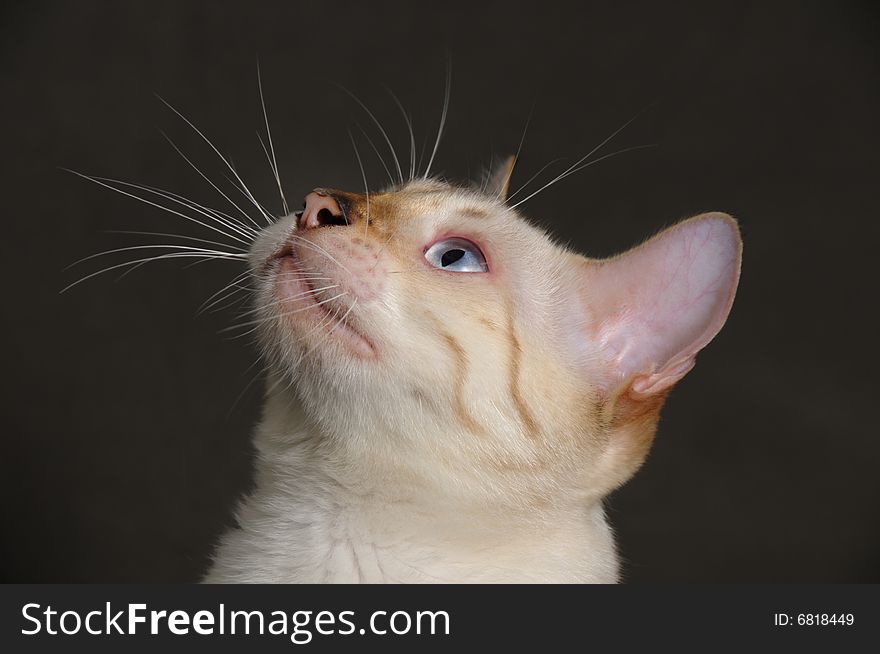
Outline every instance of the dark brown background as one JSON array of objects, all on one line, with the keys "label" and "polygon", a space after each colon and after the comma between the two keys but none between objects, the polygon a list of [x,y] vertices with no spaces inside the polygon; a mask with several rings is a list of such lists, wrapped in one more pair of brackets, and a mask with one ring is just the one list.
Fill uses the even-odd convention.
[{"label": "dark brown background", "polygon": [[[258,383],[230,410],[251,377],[255,351],[247,341],[217,334],[234,313],[195,315],[199,303],[239,271],[235,263],[188,267],[172,262],[139,269],[116,284],[114,274],[96,278],[61,296],[58,289],[99,266],[63,270],[73,260],[102,249],[143,242],[101,230],[134,229],[198,234],[197,228],[61,172],[60,166],[161,186],[218,206],[220,201],[168,146],[156,128],[164,129],[218,180],[220,171],[207,149],[152,95],[155,91],[183,110],[229,154],[257,194],[277,210],[271,177],[254,132],[261,124],[255,74],[259,56],[280,167],[289,197],[297,200],[315,185],[361,188],[347,130],[370,122],[333,82],[344,84],[375,109],[401,148],[406,142],[401,120],[382,85],[390,86],[414,115],[418,138],[432,138],[441,103],[446,52],[452,57],[453,85],[449,125],[435,168],[459,179],[479,170],[493,155],[515,150],[530,110],[535,107],[514,186],[558,156],[572,162],[645,107],[652,106],[609,147],[656,143],[659,147],[614,157],[555,186],[524,205],[530,216],[592,256],[614,253],[682,216],[714,208],[739,217],[746,242],[742,282],[729,324],[669,400],[652,456],[635,479],[611,498],[610,509],[630,581],[880,581],[880,437],[877,426],[877,272],[880,85],[876,15],[867,3],[518,3],[276,2],[29,3],[2,10],[2,110],[4,137],[2,455],[0,459],[0,577],[10,581],[195,581],[250,474],[249,430],[258,413]],[[382,184],[382,170],[361,137],[372,183]]]}]

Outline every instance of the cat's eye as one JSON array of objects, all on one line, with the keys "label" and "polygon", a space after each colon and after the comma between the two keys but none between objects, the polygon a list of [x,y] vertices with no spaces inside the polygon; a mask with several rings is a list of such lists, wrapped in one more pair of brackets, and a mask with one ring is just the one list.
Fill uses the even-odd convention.
[{"label": "cat's eye", "polygon": [[488,267],[484,255],[476,245],[467,240],[459,238],[449,238],[435,243],[427,249],[424,255],[427,261],[434,267],[452,272],[488,272]]}]

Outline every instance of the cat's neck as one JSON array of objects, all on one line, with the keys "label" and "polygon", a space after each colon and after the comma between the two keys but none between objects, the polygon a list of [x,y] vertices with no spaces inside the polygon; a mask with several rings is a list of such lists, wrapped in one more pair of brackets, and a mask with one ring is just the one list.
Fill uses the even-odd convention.
[{"label": "cat's neck", "polygon": [[[255,492],[242,504],[238,515],[240,528],[225,535],[208,581],[370,582],[616,582],[617,561],[611,536],[599,501],[587,506],[562,506],[552,502],[537,504],[503,494],[475,496],[470,492],[456,494],[454,484],[444,484],[442,477],[430,478],[363,450],[338,446],[339,436],[331,437],[303,418],[268,411],[256,433],[257,463]],[[381,439],[377,434],[360,434],[350,440]]]}]

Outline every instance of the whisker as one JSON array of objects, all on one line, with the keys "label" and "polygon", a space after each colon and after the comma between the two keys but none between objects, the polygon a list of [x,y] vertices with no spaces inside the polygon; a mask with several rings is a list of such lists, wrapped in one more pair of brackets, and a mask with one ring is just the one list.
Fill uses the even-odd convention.
[{"label": "whisker", "polygon": [[[488,168],[484,170],[481,179],[479,189],[480,193],[486,193],[491,179],[494,168],[495,154],[491,154]],[[471,179],[470,168],[469,162],[468,165],[466,179]]]},{"label": "whisker", "polygon": [[289,390],[292,385],[293,381],[293,377],[286,372],[278,375],[274,382],[266,388],[265,395],[270,395],[284,382],[286,378],[290,377],[290,380],[287,386],[286,390]]},{"label": "whisker", "polygon": [[217,148],[192,122],[163,98],[157,95],[156,97],[183,120],[189,126],[208,144],[221,160],[234,175],[240,185],[240,189],[263,215],[270,225],[272,222],[272,217],[262,209],[244,182],[227,159],[220,152]]},{"label": "whisker", "polygon": [[[289,300],[316,294],[321,291],[331,289],[338,285],[329,285],[328,283],[335,280],[324,279],[303,279],[310,284],[328,284],[321,287],[312,289],[308,289],[294,295],[286,295],[278,297],[273,294],[274,299],[271,300],[263,299],[252,307],[242,312],[241,316],[258,312],[267,307],[283,304]],[[240,284],[236,284],[235,290],[245,291],[249,293],[260,293],[263,289],[258,286],[243,286]]]},{"label": "whisker", "polygon": [[262,85],[260,67],[258,61],[257,65],[258,83],[260,98],[264,120],[267,132],[267,136],[272,157],[272,166],[282,203],[283,211],[285,216],[289,215],[288,205],[283,190],[278,169],[271,132],[269,125],[264,97]]},{"label": "whisker", "polygon": [[358,298],[355,298],[353,303],[349,307],[347,311],[340,317],[335,317],[336,323],[330,331],[329,334],[332,334],[340,325],[344,324],[347,317],[358,304]]},{"label": "whisker", "polygon": [[246,317],[246,316],[259,313],[269,308],[283,305],[287,303],[291,300],[312,296],[317,296],[321,291],[334,289],[340,287],[338,283],[308,290],[292,295],[286,295],[270,302],[266,302],[242,312],[236,316],[237,319]]},{"label": "whisker", "polygon": [[99,257],[122,252],[149,249],[155,249],[159,248],[186,251],[198,252],[204,254],[222,254],[237,258],[244,258],[245,255],[231,253],[220,251],[209,250],[202,248],[197,248],[189,246],[169,244],[149,244],[145,245],[141,245],[117,248],[100,252],[82,258],[70,264],[64,268],[65,270],[84,262]]},{"label": "whisker", "polygon": [[353,276],[353,274],[347,268],[328,252],[315,243],[302,237],[301,237],[294,234],[290,237],[301,242],[302,242],[304,246],[324,255],[330,260],[335,263],[341,268]]},{"label": "whisker", "polygon": [[618,150],[586,163],[565,174],[565,177],[604,160],[619,155],[634,151],[658,147],[658,143],[654,143],[650,144],[643,144],[629,147]]},{"label": "whisker", "polygon": [[247,245],[251,244],[259,232],[228,215],[210,208],[201,205],[188,199],[161,188],[106,178],[102,178],[106,181],[115,181],[120,184],[156,195],[186,207],[230,230],[230,234],[235,234],[241,236]]},{"label": "whisker", "polygon": [[371,110],[352,92],[343,86],[336,85],[358,103],[371,119],[379,130],[390,150],[393,158],[401,185],[403,182],[403,176],[401,167],[396,152],[390,139],[386,131]]},{"label": "whisker", "polygon": [[384,159],[373,141],[363,128],[359,125],[355,124],[362,133],[377,156],[377,157],[385,170],[388,176],[391,187],[395,184],[394,178]]},{"label": "whisker", "polygon": [[248,252],[245,249],[221,242],[215,241],[173,233],[169,233],[145,231],[125,230],[101,230],[106,233],[113,234],[123,234],[132,235],[153,236],[170,237],[182,239],[188,241],[214,245],[224,247],[228,247],[232,248],[238,252],[244,253]]},{"label": "whisker", "polygon": [[368,234],[368,228],[370,220],[370,209],[369,205],[370,201],[369,194],[369,189],[363,164],[352,133],[349,131],[349,136],[352,143],[363,181],[366,200],[366,214],[364,220],[365,225],[364,236],[366,238]]},{"label": "whisker", "polygon": [[441,140],[447,117],[448,110],[451,92],[451,61],[447,60],[447,67],[446,82],[443,107],[434,146],[425,171],[423,178],[427,179],[429,175],[435,157]]},{"label": "whisker", "polygon": [[[257,314],[266,309],[275,306],[280,306],[291,300],[298,299],[305,297],[314,296],[325,290],[331,290],[339,286],[337,283],[303,291],[294,295],[288,295],[269,301],[262,301],[239,313],[235,318],[243,318],[249,315]],[[232,296],[236,292],[243,291],[249,294],[257,293],[262,289],[237,285],[231,291],[227,292],[225,296],[214,302],[216,303]],[[309,280],[310,282],[325,283],[318,280]]]},{"label": "whisker", "polygon": [[589,161],[574,168],[570,168],[562,173],[546,184],[523,199],[514,204],[509,208],[514,209],[539,193],[569,176],[584,169],[614,156],[637,150],[657,147],[657,144],[643,144],[622,149],[602,156],[594,160]]},{"label": "whisker", "polygon": [[[228,233],[214,226],[160,204],[156,203],[134,194],[115,187],[99,178],[86,175],[73,170],[64,168],[67,171],[92,182],[121,194],[135,199],[147,204],[200,225],[215,232],[249,246],[249,242],[237,236]],[[132,184],[118,180],[109,180],[124,185],[133,186]]]},{"label": "whisker", "polygon": [[517,195],[521,192],[548,168],[552,165],[562,160],[562,158],[556,158],[547,163],[543,166],[523,184],[514,192],[508,195],[507,202],[509,202]]},{"label": "whisker", "polygon": [[410,137],[410,152],[409,181],[413,180],[415,176],[416,164],[415,155],[416,157],[416,146],[413,128],[412,121],[409,115],[398,98],[389,87],[384,86],[385,90],[389,93],[399,109],[406,123]]},{"label": "whisker", "polygon": [[311,289],[292,295],[286,295],[281,297],[277,297],[271,301],[265,301],[255,305],[241,312],[234,319],[241,319],[251,315],[259,314],[270,308],[281,306],[289,302],[290,300],[299,299],[303,297],[318,296],[320,291],[335,288],[340,285],[334,284],[323,287],[319,289]]},{"label": "whisker", "polygon": [[247,270],[234,277],[232,281],[210,296],[202,303],[197,311],[196,315],[199,315],[213,307],[216,303],[225,299],[226,295],[215,302],[211,302],[231,287],[236,286],[236,290],[240,289],[237,285],[242,282],[251,274],[251,270]]},{"label": "whisker", "polygon": [[221,189],[203,172],[194,164],[191,160],[176,144],[164,131],[160,130],[162,135],[176,152],[215,190],[234,208],[246,218],[255,228],[259,229],[259,225],[250,214],[245,211],[236,203]]},{"label": "whisker", "polygon": [[[275,219],[272,213],[260,202],[251,196],[249,191],[241,188],[227,175],[225,173],[221,173],[226,180],[247,199],[253,203],[264,217],[265,217],[270,225]],[[230,161],[230,165],[234,168],[234,162]]]},{"label": "whisker", "polygon": [[[252,376],[250,380],[238,395],[228,410],[225,418],[228,419],[240,401],[242,400],[246,393],[258,378],[262,375],[266,373],[266,369],[262,369]],[[252,364],[247,368],[243,374],[247,375],[252,370],[254,366],[260,363],[260,358],[256,358]]]},{"label": "whisker", "polygon": [[310,295],[315,295],[321,291],[328,290],[339,287],[339,283],[316,288],[309,288],[308,290],[292,295],[288,295],[278,300],[277,304],[283,303],[291,300]]},{"label": "whisker", "polygon": [[422,146],[419,153],[418,163],[417,167],[417,171],[421,169],[422,165],[422,161],[423,161],[426,153],[428,140],[426,136],[422,141]]},{"label": "whisker", "polygon": [[[519,159],[525,139],[535,108],[535,104],[534,101],[528,115],[524,127],[514,158],[514,166]],[[500,201],[503,189],[503,188],[498,191],[495,199]],[[509,199],[509,197],[503,199],[506,203]]]},{"label": "whisker", "polygon": [[[251,298],[251,292],[254,290],[249,287],[242,287],[236,286],[229,292],[211,304],[205,311],[209,310],[213,312],[220,312],[249,301]],[[236,294],[241,294],[237,298]]]},{"label": "whisker", "polygon": [[[332,313],[328,313],[319,323],[303,335],[300,340],[304,340],[311,336],[314,333],[324,328],[335,321],[338,317],[339,313],[339,307],[334,308]],[[311,348],[302,354],[305,356],[311,352],[313,348]]]},{"label": "whisker", "polygon": [[524,199],[510,207],[514,208],[561,180],[573,172],[606,144],[610,141],[644,113],[651,105],[648,105],[618,128],[589,152],[552,180]]},{"label": "whisker", "polygon": [[[221,333],[254,325],[258,326],[263,323],[284,318],[321,305],[347,295],[347,292],[343,292],[332,297],[298,309],[250,321],[229,326],[221,330]],[[242,333],[240,336],[246,335]]]},{"label": "whisker", "polygon": [[330,279],[330,277],[318,273],[299,271],[287,271],[285,272],[279,272],[273,273],[277,276],[282,277],[292,277],[314,279]]},{"label": "whisker", "polygon": [[238,261],[241,259],[231,257],[227,255],[207,255],[199,253],[185,252],[175,252],[118,264],[111,266],[87,275],[72,283],[64,287],[59,293],[63,293],[85,281],[98,275],[128,266],[139,266],[149,262],[175,258],[197,258],[203,260],[215,260],[226,259]]},{"label": "whisker", "polygon": [[97,177],[106,181],[117,181],[122,184],[158,195],[193,210],[207,218],[214,220],[250,240],[260,232],[254,229],[232,216],[221,211],[199,204],[190,199],[165,189],[143,184],[139,184]]},{"label": "whisker", "polygon": [[[323,320],[315,327],[305,334],[301,339],[304,340],[314,333],[328,324],[335,321],[335,323],[328,333],[328,336],[340,326],[358,303],[358,297],[354,301],[340,319],[339,314],[339,308],[335,308],[329,322]],[[317,343],[301,354],[303,358],[307,356],[318,347],[318,343]]]}]

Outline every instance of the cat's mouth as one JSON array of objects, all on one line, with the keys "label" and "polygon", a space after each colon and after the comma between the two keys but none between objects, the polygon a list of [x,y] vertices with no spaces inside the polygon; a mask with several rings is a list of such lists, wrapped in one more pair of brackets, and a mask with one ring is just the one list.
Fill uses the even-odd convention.
[{"label": "cat's mouth", "polygon": [[375,356],[375,346],[353,323],[358,300],[327,276],[317,271],[308,270],[303,266],[294,243],[287,243],[277,250],[270,259],[269,265],[274,267],[275,292],[279,308],[278,315],[305,339],[320,342],[330,338],[340,342],[356,355],[362,358],[371,358]]}]

